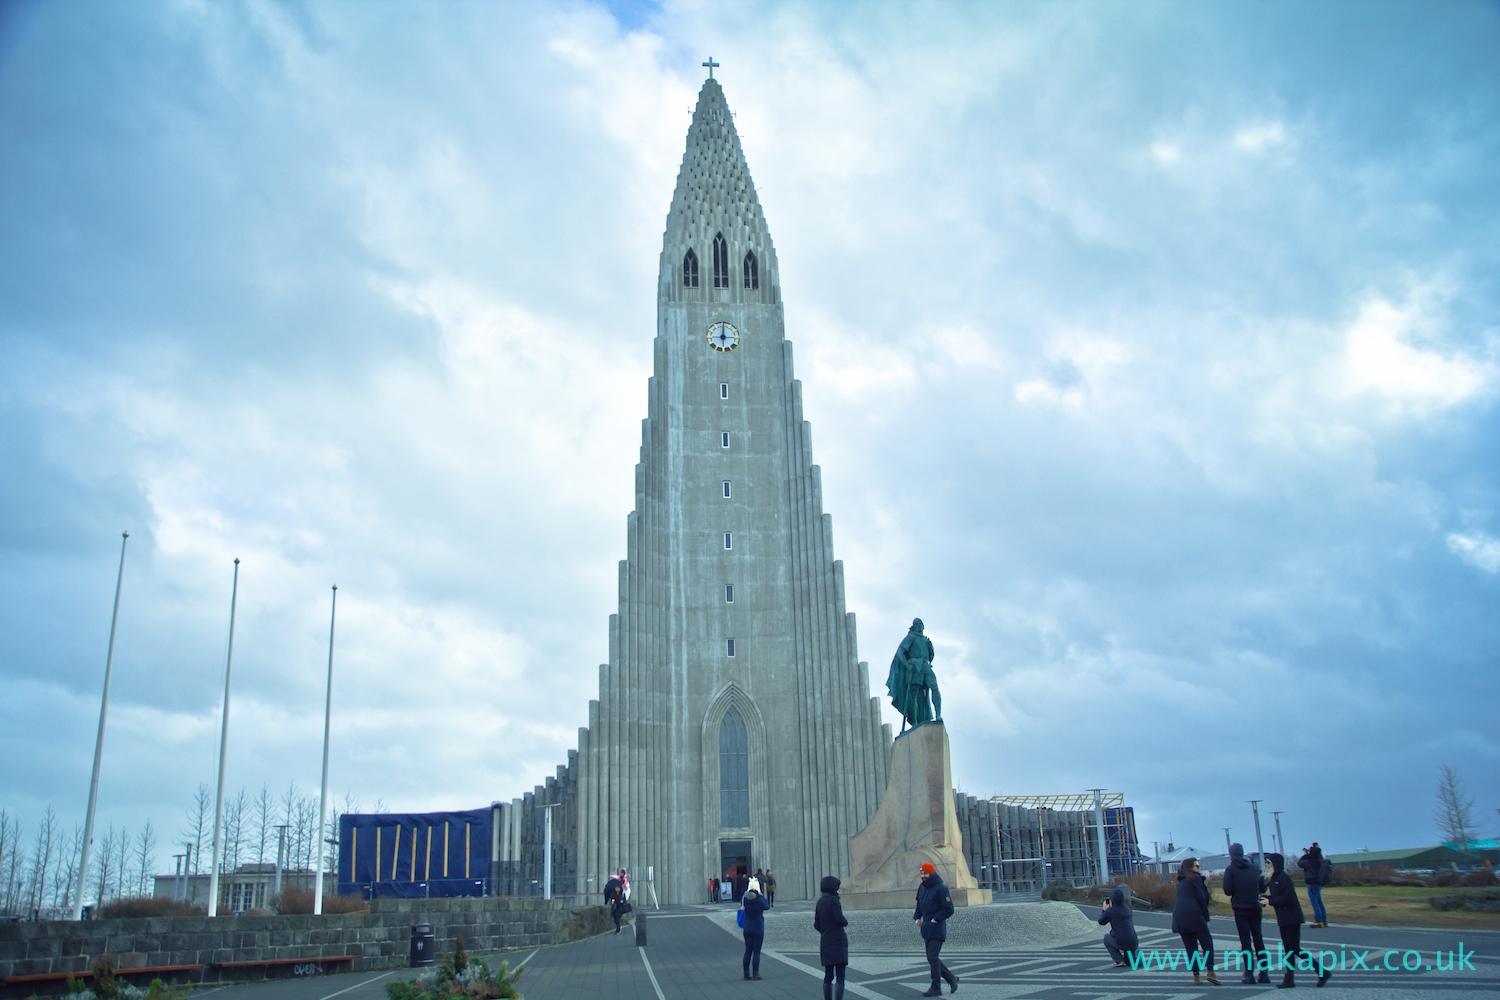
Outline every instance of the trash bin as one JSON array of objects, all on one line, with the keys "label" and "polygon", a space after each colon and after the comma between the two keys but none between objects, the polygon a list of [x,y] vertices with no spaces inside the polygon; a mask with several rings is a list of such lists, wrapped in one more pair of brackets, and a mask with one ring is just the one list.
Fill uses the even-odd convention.
[{"label": "trash bin", "polygon": [[410,966],[414,968],[434,965],[435,958],[435,935],[431,924],[424,923],[413,926],[411,935],[410,958]]}]

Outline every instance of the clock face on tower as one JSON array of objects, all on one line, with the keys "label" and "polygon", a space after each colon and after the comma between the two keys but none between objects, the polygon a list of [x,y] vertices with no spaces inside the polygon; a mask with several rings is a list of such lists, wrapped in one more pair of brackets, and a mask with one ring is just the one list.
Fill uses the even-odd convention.
[{"label": "clock face on tower", "polygon": [[721,352],[726,352],[734,349],[740,341],[740,333],[734,326],[726,322],[716,322],[708,329],[707,338],[709,345],[714,349]]}]

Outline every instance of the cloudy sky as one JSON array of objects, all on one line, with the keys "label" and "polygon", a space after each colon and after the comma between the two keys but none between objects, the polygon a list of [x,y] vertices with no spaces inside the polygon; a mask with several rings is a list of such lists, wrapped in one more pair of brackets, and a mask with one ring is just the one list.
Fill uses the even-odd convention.
[{"label": "cloudy sky", "polygon": [[194,787],[213,778],[233,558],[241,558],[229,783],[317,789],[330,584],[340,585],[332,785],[397,809],[473,807],[528,791],[574,747],[604,657],[649,374],[661,234],[704,57],[715,55],[781,260],[787,317],[862,652],[879,679],[914,613],[936,641],[959,787],[973,794],[1122,790],[1146,840],[1221,847],[1223,825],[1251,840],[1248,798],[1281,810],[1288,840],[1353,851],[1434,843],[1433,794],[1440,764],[1459,768],[1492,835],[1500,799],[1496,664],[1500,640],[1500,185],[1500,17],[1494,4],[618,4],[157,2],[78,5],[57,0],[0,5],[0,806],[32,822],[50,802],[70,827],[85,805],[121,530],[130,530],[99,821],[175,831]]}]

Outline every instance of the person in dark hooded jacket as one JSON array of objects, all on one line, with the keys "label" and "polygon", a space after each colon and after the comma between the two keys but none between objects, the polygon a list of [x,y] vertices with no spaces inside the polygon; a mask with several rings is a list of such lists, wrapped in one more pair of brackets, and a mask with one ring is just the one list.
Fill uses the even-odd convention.
[{"label": "person in dark hooded jacket", "polygon": [[769,909],[769,904],[756,888],[748,888],[741,898],[741,908],[744,912],[743,933],[745,944],[745,952],[743,958],[743,979],[760,980],[759,967],[765,931],[765,911]]},{"label": "person in dark hooded jacket", "polygon": [[1268,887],[1265,876],[1247,859],[1242,845],[1235,843],[1229,846],[1230,862],[1223,875],[1223,893],[1230,898],[1241,947],[1241,958],[1245,960],[1242,982],[1248,984],[1257,983],[1269,984],[1269,976],[1265,968],[1260,968],[1258,979],[1254,970],[1263,964],[1269,965],[1269,956],[1265,949],[1262,931],[1262,896]]},{"label": "person in dark hooded jacket", "polygon": [[820,962],[824,968],[824,1000],[842,1000],[844,994],[846,969],[848,962],[848,939],[844,929],[849,924],[842,912],[841,903],[838,893],[841,883],[838,878],[830,875],[822,878],[820,884],[821,896],[815,907],[814,929],[820,933]]},{"label": "person in dark hooded jacket", "polygon": [[[1214,968],[1214,944],[1209,928],[1209,897],[1198,860],[1190,857],[1183,860],[1180,865],[1170,929],[1181,937],[1195,984],[1201,984],[1204,974],[1211,985],[1220,985]],[[1200,950],[1207,953],[1204,959],[1198,959],[1197,954]]]},{"label": "person in dark hooded jacket", "polygon": [[1312,927],[1328,927],[1327,915],[1321,899],[1321,890],[1331,877],[1332,873],[1331,865],[1322,852],[1319,843],[1314,841],[1297,862],[1297,866],[1303,870],[1308,897],[1313,909],[1314,920]]},{"label": "person in dark hooded jacket", "polygon": [[1101,925],[1108,924],[1110,929],[1103,938],[1103,942],[1112,958],[1115,968],[1128,965],[1128,955],[1139,947],[1138,937],[1133,924],[1133,915],[1125,889],[1117,887],[1111,891],[1110,896],[1097,920]]},{"label": "person in dark hooded jacket", "polygon": [[918,923],[931,973],[931,985],[924,997],[940,996],[940,979],[949,983],[951,993],[958,991],[959,979],[940,959],[940,952],[946,937],[946,922],[955,912],[950,891],[931,863],[923,863],[920,867],[921,881],[917,890],[914,920]]},{"label": "person in dark hooded jacket", "polygon": [[[1301,947],[1300,936],[1301,927],[1305,920],[1292,878],[1286,871],[1284,857],[1278,853],[1268,853],[1267,858],[1271,865],[1273,873],[1269,881],[1267,893],[1268,902],[1274,909],[1286,959],[1287,967],[1279,988],[1290,988],[1295,986],[1292,963],[1304,956],[1307,964],[1301,967],[1310,970],[1313,966],[1313,957]],[[1323,986],[1328,978],[1328,972],[1322,972],[1317,985]]]}]

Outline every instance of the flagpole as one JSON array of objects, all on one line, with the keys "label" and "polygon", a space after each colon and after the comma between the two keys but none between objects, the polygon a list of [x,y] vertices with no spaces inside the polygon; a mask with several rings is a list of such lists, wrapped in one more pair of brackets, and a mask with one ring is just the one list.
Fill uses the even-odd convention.
[{"label": "flagpole", "polygon": [[[325,707],[325,728],[324,732],[318,837],[320,844],[326,837],[329,755],[331,711],[331,688],[333,672],[334,632],[336,613],[337,585],[333,585],[330,618],[330,630]],[[313,912],[316,916],[322,913],[323,882],[324,866],[321,849],[318,854],[313,903]]]},{"label": "flagpole", "polygon": [[122,533],[122,544],[109,638],[103,689],[90,788],[87,805],[76,897],[72,919],[77,920],[81,919],[95,815],[108,703],[112,673],[112,662],[115,643],[126,547],[129,535],[127,531]]},{"label": "flagpole", "polygon": [[221,859],[221,836],[223,812],[223,800],[229,719],[230,691],[238,574],[240,559],[235,558],[229,629],[226,658],[225,688],[223,700],[214,826],[208,908],[208,917],[217,916],[218,893]]}]

